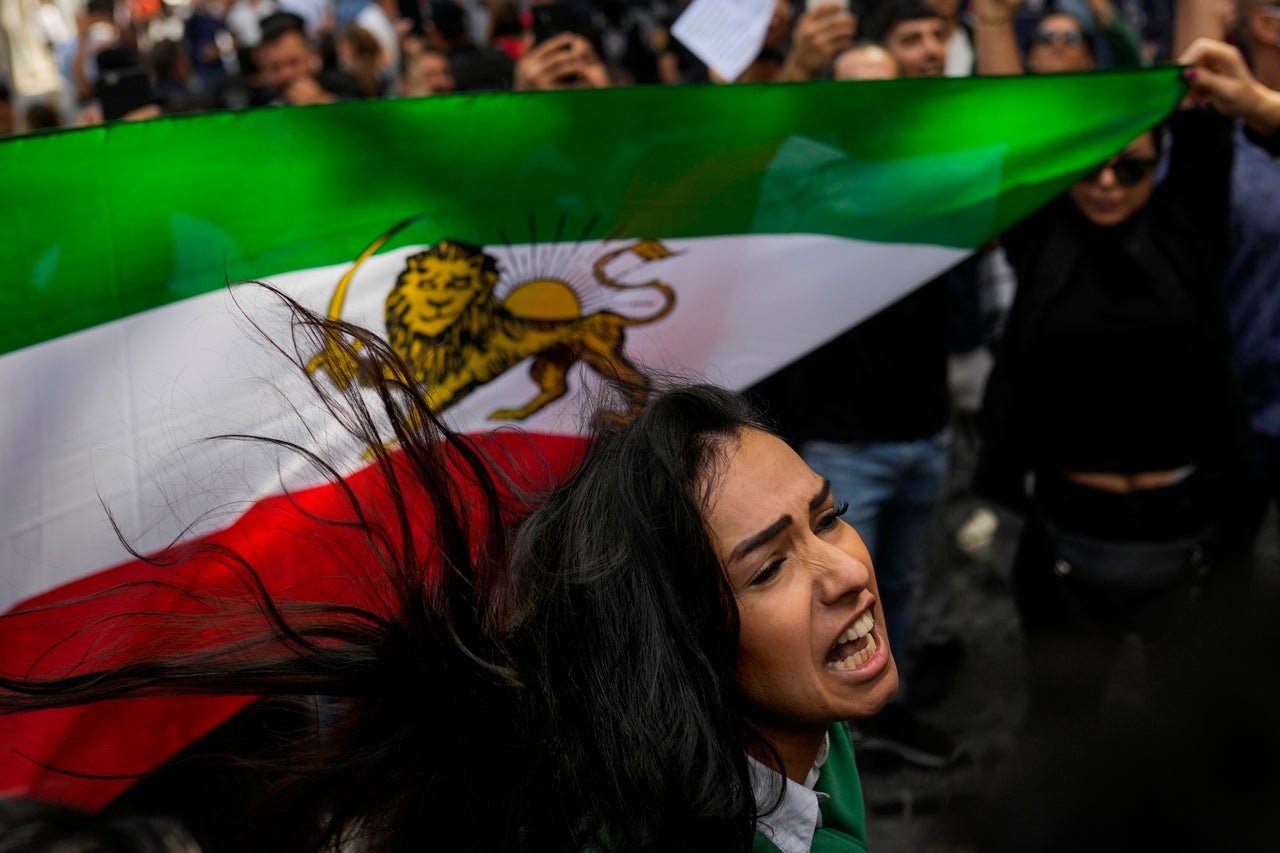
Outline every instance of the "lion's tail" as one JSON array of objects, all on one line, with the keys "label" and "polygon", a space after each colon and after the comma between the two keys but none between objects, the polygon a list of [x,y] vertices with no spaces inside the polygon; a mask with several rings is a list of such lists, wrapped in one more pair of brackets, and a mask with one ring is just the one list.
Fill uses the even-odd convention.
[{"label": "lion's tail", "polygon": [[421,215],[415,215],[402,220],[367,246],[357,258],[352,265],[342,277],[331,299],[329,310],[329,318],[333,320],[340,320],[344,303],[352,278],[365,261],[379,250],[383,245],[404,228],[421,218]]},{"label": "lion's tail", "polygon": [[[307,373],[312,374],[322,369],[328,372],[338,387],[346,389],[356,377],[358,370],[351,354],[362,348],[359,339],[345,345],[335,327],[329,327],[324,334],[325,340],[323,349],[309,360],[306,366]],[[341,278],[331,299],[328,311],[328,319],[336,323],[341,320],[344,304],[352,279],[362,264],[396,234],[421,217],[416,215],[402,220],[367,246]]]},{"label": "lion's tail", "polygon": [[653,288],[663,294],[664,301],[657,311],[647,317],[621,317],[621,322],[627,326],[649,324],[667,316],[674,308],[676,297],[674,290],[667,283],[656,279],[644,282],[631,283],[621,282],[608,275],[605,268],[613,259],[628,253],[638,255],[644,262],[659,260],[676,255],[657,240],[647,239],[604,254],[594,263],[594,273],[598,282],[602,285],[621,290],[627,290],[641,288]]}]

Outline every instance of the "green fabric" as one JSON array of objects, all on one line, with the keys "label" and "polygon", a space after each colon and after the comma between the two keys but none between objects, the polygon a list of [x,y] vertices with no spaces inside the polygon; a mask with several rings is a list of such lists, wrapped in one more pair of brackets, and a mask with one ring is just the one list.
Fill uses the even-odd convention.
[{"label": "green fabric", "polygon": [[483,245],[642,237],[667,239],[757,233],[810,233],[888,242],[974,248],[1016,222],[1173,109],[1186,89],[1177,67],[1069,76],[627,88],[543,93],[495,93],[209,113],[0,139],[0,265],[7,279],[0,289],[0,353],[224,287],[226,283],[353,261],[373,240],[407,218],[420,218],[385,247],[428,244],[445,237]]},{"label": "green fabric", "polygon": [[[846,723],[837,723],[831,727],[829,734],[829,750],[827,759],[814,790],[828,794],[829,798],[819,804],[823,825],[817,830],[811,849],[815,853],[867,853],[865,806],[851,738]],[[753,845],[753,853],[779,853],[779,848],[757,831]]]}]

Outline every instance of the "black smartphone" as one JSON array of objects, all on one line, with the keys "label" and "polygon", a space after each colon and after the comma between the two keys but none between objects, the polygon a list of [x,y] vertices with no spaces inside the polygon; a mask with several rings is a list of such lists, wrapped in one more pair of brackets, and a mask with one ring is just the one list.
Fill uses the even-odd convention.
[{"label": "black smartphone", "polygon": [[537,44],[564,32],[583,33],[585,28],[577,12],[568,3],[554,2],[532,6],[534,39]]},{"label": "black smartphone", "polygon": [[122,69],[112,69],[101,72],[97,87],[98,96],[104,120],[116,120],[135,110],[152,103],[150,80],[146,72],[140,67]]}]

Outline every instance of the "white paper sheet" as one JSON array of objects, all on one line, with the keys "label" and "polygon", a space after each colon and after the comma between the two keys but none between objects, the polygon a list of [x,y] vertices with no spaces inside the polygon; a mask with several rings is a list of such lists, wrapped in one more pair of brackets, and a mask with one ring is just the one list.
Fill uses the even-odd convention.
[{"label": "white paper sheet", "polygon": [[706,65],[726,81],[732,81],[741,75],[761,51],[776,0],[694,0],[673,24],[672,34]]}]

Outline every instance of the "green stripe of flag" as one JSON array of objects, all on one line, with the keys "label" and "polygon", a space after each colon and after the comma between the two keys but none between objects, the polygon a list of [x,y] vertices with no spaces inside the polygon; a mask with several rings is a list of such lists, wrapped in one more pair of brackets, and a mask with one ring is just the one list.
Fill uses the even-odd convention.
[{"label": "green stripe of flag", "polygon": [[606,237],[687,237],[751,233],[810,233],[968,248],[978,245],[1062,189],[1073,174],[1113,152],[1172,110],[1183,91],[1177,67],[1029,78],[635,88],[538,94],[493,94],[208,114],[15,138],[0,142],[0,262],[9,281],[0,291],[0,353],[224,286],[228,282],[350,261],[375,237],[406,216],[423,216],[415,232],[488,245]]}]

